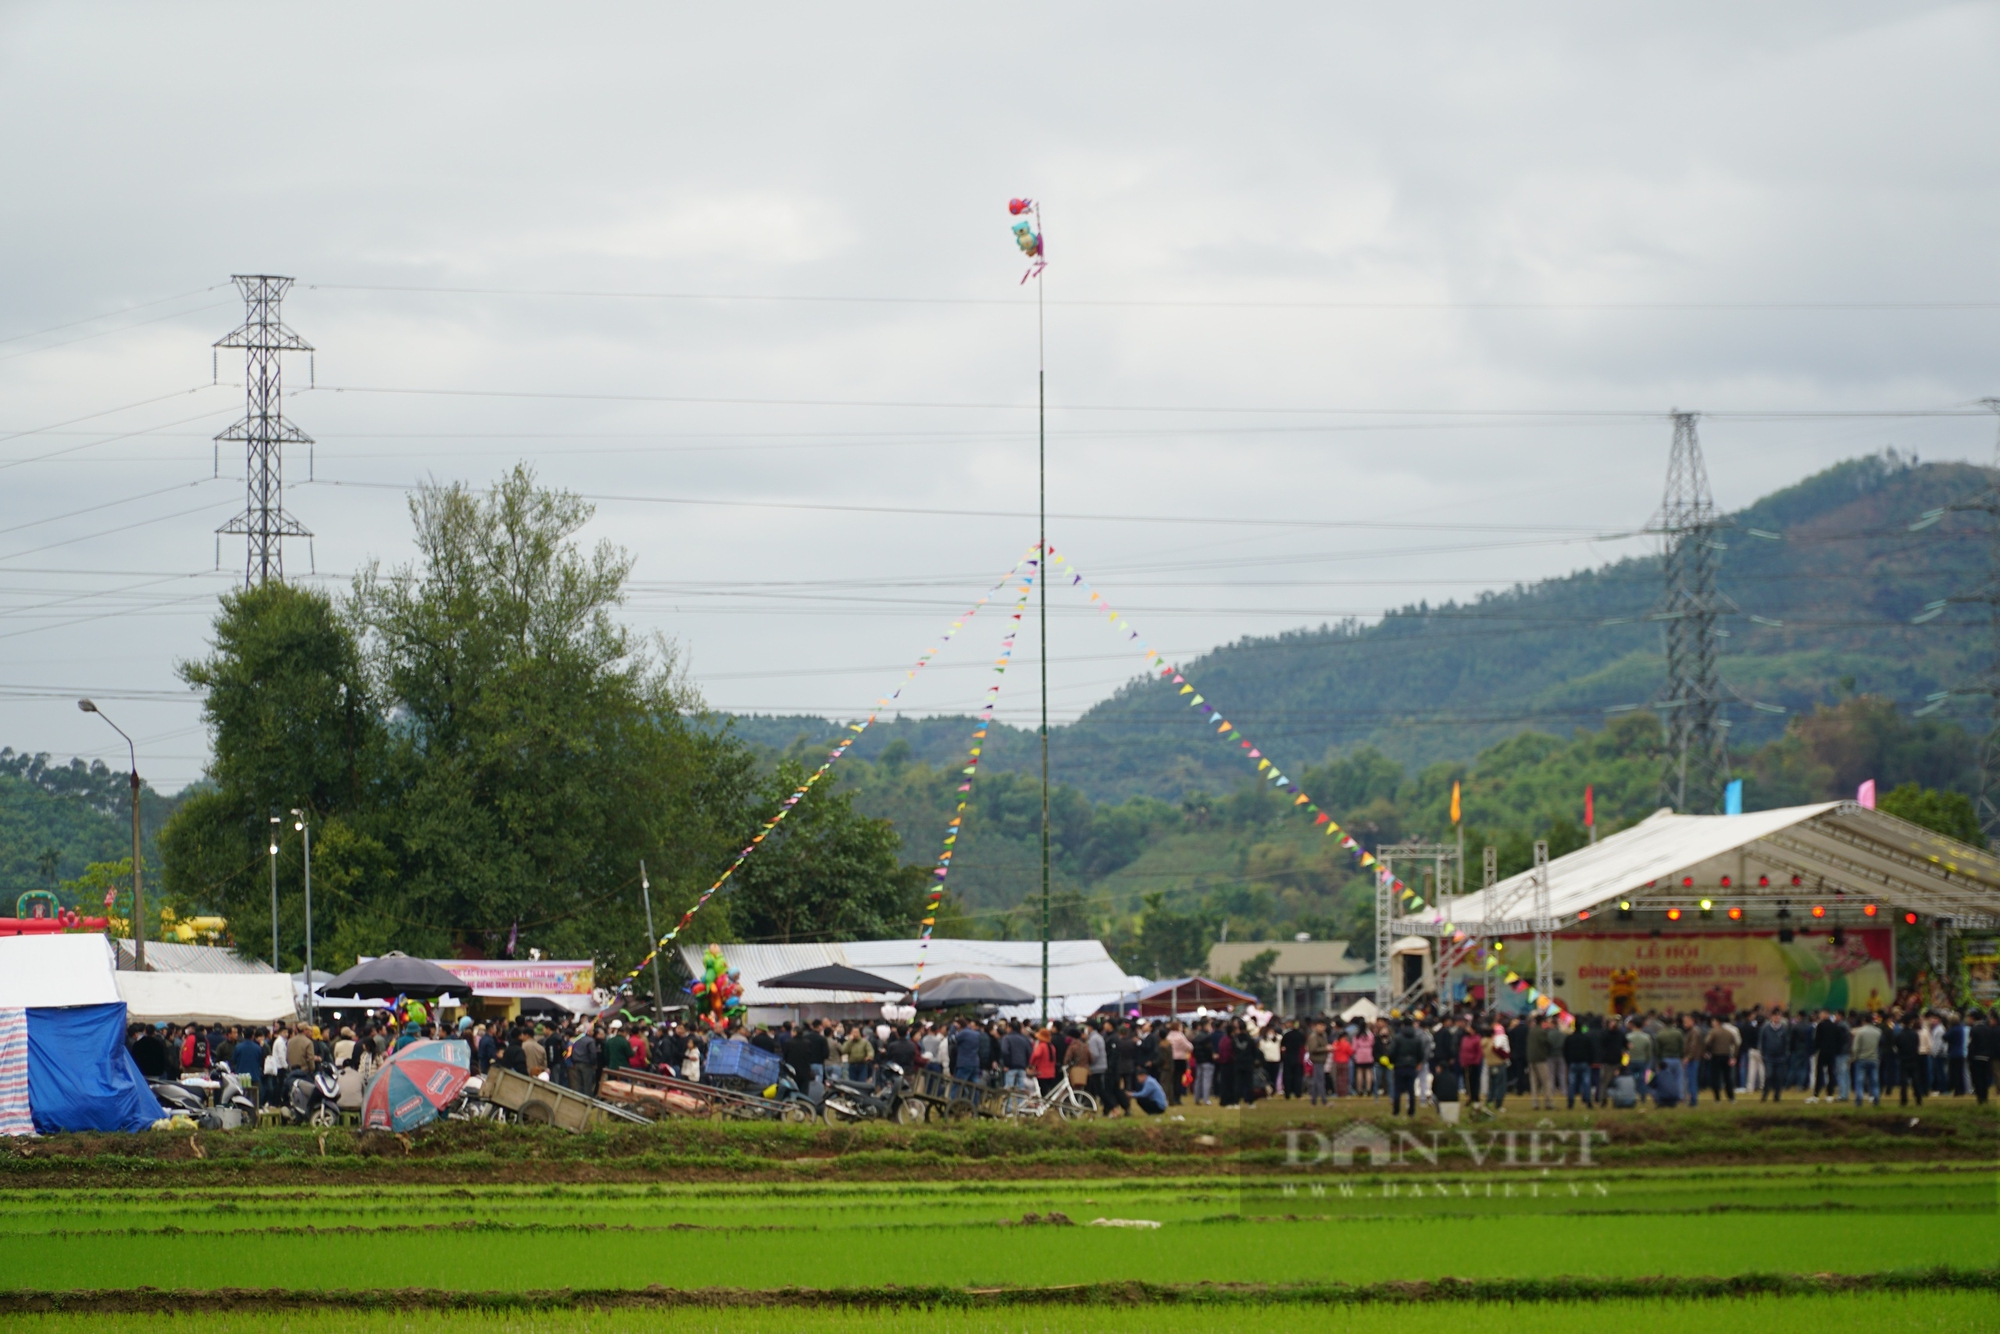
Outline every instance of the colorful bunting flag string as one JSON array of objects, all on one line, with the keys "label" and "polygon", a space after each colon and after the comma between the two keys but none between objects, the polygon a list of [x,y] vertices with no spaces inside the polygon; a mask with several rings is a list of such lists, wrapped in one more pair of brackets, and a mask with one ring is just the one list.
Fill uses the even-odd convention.
[{"label": "colorful bunting flag string", "polygon": [[960,771],[959,798],[953,815],[946,828],[941,851],[932,874],[933,881],[920,924],[920,949],[914,985],[921,985],[928,947],[942,900],[957,841],[970,800],[970,795],[996,707],[1002,680],[1013,655],[1028,599],[1039,570],[1038,560],[1035,570],[1023,579],[998,656],[991,667],[996,679],[990,683],[972,736],[966,764]]},{"label": "colorful bunting flag string", "polygon": [[777,812],[764,821],[758,833],[739,851],[713,884],[704,891],[673,927],[658,940],[651,951],[623,976],[611,1002],[630,991],[634,982],[660,952],[668,948],[707,902],[720,891],[752,854],[881,715],[950,641],[989,601],[1020,576],[1024,567],[1037,568],[1039,549],[1033,545],[1008,573],[953,622],[935,645],[926,649],[891,694],[877,700],[872,711],[860,723],[852,724],[815,771],[782,802]]},{"label": "colorful bunting flag string", "polygon": [[[1180,687],[1178,694],[1209,723],[1217,739],[1235,743],[1241,758],[1253,762],[1259,776],[1292,797],[1292,806],[1310,817],[1327,837],[1338,837],[1340,846],[1353,856],[1358,866],[1388,884],[1408,915],[1421,912],[1428,906],[1423,898],[1398,879],[1312,799],[1308,794],[1204,697],[1186,675],[1149,644],[1061,554],[1050,547],[1048,577],[1054,579],[1067,565],[1073,587],[1086,595],[1090,604],[1105,614],[1110,625],[1125,632],[1127,642],[1136,646],[1162,678]],[[1504,981],[1518,993],[1525,993],[1533,1005],[1552,1011],[1565,1011],[1560,1002],[1503,966],[1497,950],[1480,941],[1473,944],[1481,969],[1502,972]],[[1465,944],[1469,935],[1433,908],[1432,917],[1453,944]]]}]

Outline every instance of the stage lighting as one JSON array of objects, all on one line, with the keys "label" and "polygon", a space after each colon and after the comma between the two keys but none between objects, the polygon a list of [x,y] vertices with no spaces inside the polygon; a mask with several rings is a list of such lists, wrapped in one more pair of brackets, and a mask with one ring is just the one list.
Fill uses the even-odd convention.
[{"label": "stage lighting", "polygon": [[1732,878],[1726,875],[1720,878],[1720,887],[1727,889],[1732,887]]},{"label": "stage lighting", "polygon": [[1682,888],[1691,888],[1693,883],[1693,879],[1690,875],[1682,878]]},{"label": "stage lighting", "polygon": [[1863,905],[1863,914],[1871,919],[1877,915],[1877,905],[1871,903]]},{"label": "stage lighting", "polygon": [[1914,912],[1905,912],[1903,919],[1906,925],[1915,926],[1918,922],[1918,915]]},{"label": "stage lighting", "polygon": [[1758,888],[1768,888],[1770,883],[1768,875],[1760,875],[1758,879]]},{"label": "stage lighting", "polygon": [[1730,907],[1727,912],[1729,919],[1733,921],[1740,921],[1743,916],[1743,910],[1739,907]]},{"label": "stage lighting", "polygon": [[1679,921],[1682,915],[1682,910],[1677,907],[1673,908],[1669,908],[1666,912],[1666,916],[1669,921]]},{"label": "stage lighting", "polygon": [[1824,918],[1826,911],[1824,905],[1812,905],[1811,914],[1815,919]]}]

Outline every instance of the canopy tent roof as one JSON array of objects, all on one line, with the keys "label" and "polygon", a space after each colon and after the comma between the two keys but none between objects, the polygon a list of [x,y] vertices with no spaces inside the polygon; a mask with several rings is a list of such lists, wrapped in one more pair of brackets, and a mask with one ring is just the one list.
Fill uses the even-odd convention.
[{"label": "canopy tent roof", "polygon": [[[740,970],[745,1006],[789,1009],[813,1005],[882,1005],[882,994],[765,987],[762,980],[790,972],[832,964],[845,964],[913,988],[920,958],[927,978],[953,972],[979,973],[1018,987],[1038,997],[1033,1005],[1018,1007],[1023,1015],[1040,1012],[1041,942],[933,938],[924,950],[915,938],[891,940],[781,944],[724,944],[719,947],[731,969]],[[1052,1014],[1080,1017],[1132,988],[1133,980],[1111,959],[1099,940],[1070,940],[1049,943],[1049,981]],[[703,945],[695,942],[681,946],[680,957],[690,975],[701,976]]]},{"label": "canopy tent roof", "polygon": [[1200,976],[1159,981],[1120,996],[1100,1008],[1099,1013],[1129,1014],[1135,1011],[1145,1017],[1167,1016],[1202,1009],[1220,1010],[1239,1005],[1255,1005],[1259,1003],[1257,996]]},{"label": "canopy tent roof", "polygon": [[133,1022],[159,1023],[163,1022],[265,1025],[293,1020],[298,1015],[292,978],[282,973],[142,973],[126,971],[115,974],[117,989]]},{"label": "canopy tent roof", "polygon": [[0,937],[0,1010],[113,1004],[122,1000],[114,981],[114,956],[109,939],[100,933]]},{"label": "canopy tent roof", "polygon": [[799,990],[841,991],[884,994],[908,992],[909,987],[843,964],[828,964],[761,979],[763,987]]},{"label": "canopy tent roof", "polygon": [[[1729,816],[1683,815],[1663,809],[1632,828],[1548,863],[1550,930],[1565,930],[1628,899],[1636,909],[1695,908],[1702,899],[1754,908],[1815,903],[1874,902],[1948,921],[1966,930],[2000,927],[2000,858],[1855,802],[1834,802]],[[1474,935],[1521,935],[1535,931],[1535,875],[1532,869],[1451,903],[1447,912],[1433,906],[1396,922],[1395,931],[1426,936],[1445,935],[1448,925]]]}]

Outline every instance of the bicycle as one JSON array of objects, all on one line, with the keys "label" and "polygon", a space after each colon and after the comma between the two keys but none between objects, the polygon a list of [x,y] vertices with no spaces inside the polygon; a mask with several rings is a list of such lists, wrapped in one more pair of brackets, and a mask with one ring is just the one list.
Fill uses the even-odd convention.
[{"label": "bicycle", "polygon": [[1053,1111],[1064,1121],[1098,1115],[1102,1109],[1096,1097],[1064,1079],[1058,1082],[1054,1090],[1047,1094],[1037,1091],[1021,1093],[1017,1098],[1010,1098],[1009,1113],[1017,1119],[1032,1117],[1038,1119]]}]

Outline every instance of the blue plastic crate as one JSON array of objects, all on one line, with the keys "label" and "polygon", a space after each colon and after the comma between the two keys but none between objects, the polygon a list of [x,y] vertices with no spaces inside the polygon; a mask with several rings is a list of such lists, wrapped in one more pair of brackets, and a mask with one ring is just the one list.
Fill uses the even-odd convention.
[{"label": "blue plastic crate", "polygon": [[732,1039],[714,1042],[709,1045],[704,1071],[705,1078],[712,1080],[734,1080],[761,1089],[777,1083],[781,1072],[781,1060],[777,1054],[757,1048],[746,1040]]}]

